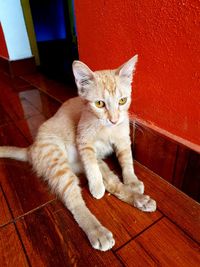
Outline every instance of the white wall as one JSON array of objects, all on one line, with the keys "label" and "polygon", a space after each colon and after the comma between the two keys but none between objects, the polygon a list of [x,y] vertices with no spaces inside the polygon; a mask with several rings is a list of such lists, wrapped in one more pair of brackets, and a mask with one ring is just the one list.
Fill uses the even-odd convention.
[{"label": "white wall", "polygon": [[32,55],[29,41],[25,23],[22,9],[20,0],[0,0],[0,19],[2,26],[5,38],[10,60],[16,60],[31,57]]}]

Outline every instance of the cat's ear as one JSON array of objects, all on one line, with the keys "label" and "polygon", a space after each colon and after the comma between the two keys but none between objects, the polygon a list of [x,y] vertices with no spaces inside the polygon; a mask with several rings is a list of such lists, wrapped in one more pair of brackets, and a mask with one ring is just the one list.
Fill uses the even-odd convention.
[{"label": "cat's ear", "polygon": [[78,91],[79,95],[83,96],[86,95],[87,92],[90,86],[94,83],[95,79],[95,77],[94,73],[87,65],[80,61],[77,61],[77,60],[73,62],[72,66],[73,72],[75,79],[76,84],[78,88]]},{"label": "cat's ear", "polygon": [[131,84],[133,77],[134,72],[135,70],[136,64],[138,60],[138,55],[136,55],[133,57],[121,66],[116,70],[116,74],[121,78]]}]

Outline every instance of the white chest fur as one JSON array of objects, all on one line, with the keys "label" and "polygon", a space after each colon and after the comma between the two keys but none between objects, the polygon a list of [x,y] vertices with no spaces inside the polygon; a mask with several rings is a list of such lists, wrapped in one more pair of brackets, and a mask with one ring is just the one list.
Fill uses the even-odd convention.
[{"label": "white chest fur", "polygon": [[[74,145],[67,145],[66,148],[67,153],[68,157],[68,161],[74,173],[81,173],[83,170],[83,166],[80,159],[80,155],[79,154],[76,146]],[[97,154],[97,158],[104,158],[113,152],[113,150],[112,145],[108,142],[107,142],[99,140],[94,143],[95,150]]]},{"label": "white chest fur", "polygon": [[102,140],[99,140],[95,142],[94,145],[97,155],[98,158],[104,158],[113,152],[113,148],[110,142],[106,142]]}]

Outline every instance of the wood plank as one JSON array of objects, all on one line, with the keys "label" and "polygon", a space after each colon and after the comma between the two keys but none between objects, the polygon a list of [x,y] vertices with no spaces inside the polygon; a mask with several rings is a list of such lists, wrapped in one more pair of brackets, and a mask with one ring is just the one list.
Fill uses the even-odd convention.
[{"label": "wood plank", "polygon": [[[28,118],[34,115],[38,115],[40,112],[29,102],[27,100],[24,96],[23,98],[23,92],[16,91],[13,81],[7,77],[3,77],[0,82],[0,99],[1,105],[0,114],[3,113],[7,114],[8,117],[13,121],[21,119]],[[26,92],[31,92],[30,88],[25,87]]]},{"label": "wood plank", "polygon": [[4,72],[0,72],[0,87],[3,84],[9,87],[9,94],[12,90],[13,93],[19,92],[25,90],[30,90],[31,88],[33,89],[34,87],[30,85],[31,84],[27,82],[19,77],[15,76],[14,77],[10,77],[9,75]]},{"label": "wood plank", "polygon": [[179,267],[180,266],[184,267],[193,266],[200,266],[200,249],[198,245],[176,226],[167,219],[164,218],[144,232],[135,239],[125,246],[118,251],[117,253],[126,266],[175,266]]},{"label": "wood plank", "polygon": [[153,197],[157,202],[158,208],[167,216],[174,222],[178,225],[186,232],[196,241],[200,242],[200,231],[198,231],[200,223],[200,205],[195,201],[167,182],[163,179],[146,168],[139,163],[135,162],[135,169],[136,173],[141,180],[144,181],[145,187],[145,192]]},{"label": "wood plank", "polygon": [[12,160],[5,160],[3,165],[0,165],[0,180],[4,191],[7,197],[9,205],[11,209],[14,218],[18,217],[54,199],[55,199],[55,195],[49,193],[48,187],[37,177],[33,174],[31,168],[27,163],[19,162]]},{"label": "wood plank", "polygon": [[[18,77],[11,79],[2,73],[0,83],[0,100],[8,114],[10,113],[10,117],[14,119],[19,119],[28,118],[34,115],[38,115],[38,112],[42,114],[47,118],[51,117],[58,109],[60,106],[62,101],[58,101],[53,98],[49,96],[48,91],[42,92],[25,80]],[[59,94],[60,86],[63,95],[64,95],[63,100],[70,98],[67,94],[72,95],[71,88],[69,92],[69,88],[64,85],[52,81],[48,81],[48,79],[42,76],[44,80],[44,85],[46,80],[48,85],[52,84],[50,83],[55,83],[55,95]],[[52,86],[50,90],[53,90]]]},{"label": "wood plank", "polygon": [[8,225],[0,228],[0,265],[4,267],[9,266],[7,267],[12,267],[21,266],[19,267],[25,266],[29,266],[24,252],[20,241],[15,228],[14,224],[10,224]]},{"label": "wood plank", "polygon": [[11,119],[5,111],[1,104],[0,105],[0,126],[1,126],[10,122],[11,122]]},{"label": "wood plank", "polygon": [[[194,199],[200,202],[200,179],[198,163],[198,158],[196,161],[195,158],[200,157],[198,153],[179,143],[159,133],[140,123],[136,122],[132,128],[134,130],[132,134],[134,143],[134,158],[139,162],[157,174],[177,187]],[[190,160],[191,155],[197,155],[194,156],[194,160]],[[189,165],[193,166],[190,169]]]},{"label": "wood plank", "polygon": [[48,118],[52,117],[57,111],[60,108],[61,104],[61,103],[51,97],[50,97],[44,93],[40,92],[41,99],[42,105],[42,114],[43,114]]},{"label": "wood plank", "polygon": [[0,185],[0,228],[1,226],[6,224],[12,220],[12,216],[10,212],[5,198],[1,187]]},{"label": "wood plank", "polygon": [[14,122],[24,136],[25,136],[29,143],[32,143],[36,136],[38,131],[39,126],[44,122],[50,117],[53,116],[60,106],[61,105],[59,102],[45,94],[37,90],[30,90],[22,92],[22,98],[31,106],[36,110],[38,111],[38,114],[36,113],[31,116],[30,116],[25,120],[19,120]]},{"label": "wood plank", "polygon": [[33,86],[37,88],[41,91],[51,96],[57,100],[61,102],[63,102],[72,97],[77,96],[77,90],[75,86],[74,87],[70,86],[70,87],[65,84],[57,82],[54,80],[49,79],[43,75],[38,73],[34,74],[24,75],[20,78],[22,78]]},{"label": "wood plank", "polygon": [[5,75],[1,75],[0,84],[0,89],[1,87],[0,94],[0,101],[3,108],[7,113],[8,115],[10,110],[11,116],[14,115],[13,109],[16,110],[15,108],[19,108],[19,110],[17,112],[16,116],[19,114],[23,113],[20,103],[19,97],[14,91],[12,84],[12,80],[10,79]]},{"label": "wood plank", "polygon": [[156,132],[140,124],[136,124],[135,128],[134,139],[134,158],[143,165],[150,169],[154,172],[168,181],[172,182],[173,175],[176,158],[177,147],[178,147],[176,143],[162,136]]},{"label": "wood plank", "polygon": [[132,241],[125,246],[115,253],[119,256],[119,259],[123,262],[124,266],[128,266],[132,267],[132,266],[136,267],[155,266],[160,266],[154,262],[156,261],[150,257],[148,252],[138,243],[133,241]]},{"label": "wood plank", "polygon": [[184,179],[185,171],[187,167],[188,161],[189,156],[190,152],[189,148],[185,147],[181,145],[178,145],[178,147],[176,161],[173,178],[172,184],[177,187],[177,188],[182,189],[182,187]]},{"label": "wood plank", "polygon": [[[50,194],[47,186],[34,175],[30,166],[28,163],[13,160],[9,159],[0,159],[0,182],[9,202],[9,205],[15,218],[55,198],[54,194]],[[9,125],[0,128],[0,145],[11,145],[25,147],[29,144],[14,125]]]},{"label": "wood plank", "polygon": [[26,90],[22,92],[21,91],[21,96],[27,100],[32,105],[38,110],[39,110],[41,114],[42,114],[47,118],[48,118],[54,115],[61,105],[61,103],[44,93],[36,89],[34,90]]},{"label": "wood plank", "polygon": [[116,249],[148,227],[156,221],[160,219],[162,216],[159,211],[152,213],[147,213],[140,211],[132,206],[125,203],[121,201],[115,197],[107,193],[102,199],[98,200],[94,199],[91,195],[86,187],[82,190],[84,198],[86,202],[88,207],[92,212],[100,221],[104,226],[111,230],[114,236],[116,242],[115,243],[114,249]]},{"label": "wood plank", "polygon": [[60,103],[37,90],[28,90],[20,93],[20,97],[16,95],[9,99],[9,102],[6,97],[3,105],[2,112],[0,107],[0,124],[9,121],[9,122],[13,121],[14,123],[20,130],[31,144],[37,133],[39,126],[56,112],[58,108],[61,104]]},{"label": "wood plank", "polygon": [[196,152],[190,150],[188,163],[184,174],[183,186],[182,187],[183,191],[187,193],[190,197],[194,198],[196,201],[200,202],[200,154]]},{"label": "wood plank", "polygon": [[22,119],[26,119],[32,116],[40,114],[40,112],[31,105],[30,104],[25,98],[21,98],[20,96],[16,95],[11,98],[8,99],[4,97],[4,101],[1,100],[1,104],[4,110],[12,120],[14,121]]},{"label": "wood plank", "polygon": [[26,139],[30,145],[31,144],[32,144],[37,134],[39,128],[46,120],[45,116],[43,114],[39,114],[34,116],[33,116],[25,120],[23,120],[15,121],[14,123],[16,126],[20,131]]},{"label": "wood plank", "polygon": [[121,266],[121,264],[114,255],[112,251],[102,252],[95,250],[91,247],[85,235],[74,220],[71,215],[63,206],[60,202],[56,201],[34,212],[17,221],[17,227],[21,236],[31,264],[33,266],[81,266]]},{"label": "wood plank", "polygon": [[13,88],[15,92],[21,92],[27,90],[36,89],[27,82],[19,77],[15,77],[17,76],[13,77],[12,77],[11,81],[12,87]]},{"label": "wood plank", "polygon": [[9,63],[6,58],[5,58],[1,56],[0,57],[0,74],[9,73]]},{"label": "wood plank", "polygon": [[0,129],[0,146],[8,145],[11,146],[26,147],[30,144],[27,141],[14,124],[7,124],[9,125],[1,126]]}]

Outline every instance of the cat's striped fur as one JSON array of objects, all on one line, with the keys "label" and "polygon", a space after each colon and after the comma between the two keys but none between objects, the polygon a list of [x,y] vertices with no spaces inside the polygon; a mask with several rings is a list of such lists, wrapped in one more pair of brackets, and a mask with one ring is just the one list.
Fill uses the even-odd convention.
[{"label": "cat's striped fur", "polygon": [[[142,182],[138,180],[134,173],[130,142],[128,110],[131,100],[131,88],[132,76],[137,60],[137,55],[122,66],[116,70],[99,71],[93,72],[83,63],[79,61],[73,62],[73,70],[78,90],[79,96],[71,99],[64,103],[53,117],[41,125],[34,143],[28,148],[4,147],[0,147],[0,157],[8,157],[25,161],[29,161],[38,175],[43,177],[48,183],[52,189],[56,192],[73,215],[75,219],[86,234],[92,246],[97,249],[104,251],[111,249],[114,244],[114,240],[111,232],[102,226],[100,222],[91,213],[86,206],[81,194],[81,190],[79,184],[78,173],[85,172],[88,182],[91,194],[96,198],[101,198],[106,190],[126,202],[144,211],[154,211],[157,203],[148,196],[144,195],[144,187]],[[124,183],[120,182],[117,176],[113,173],[102,159],[114,151],[115,151],[122,169],[123,179]],[[103,101],[103,107],[97,107],[95,103],[99,101]],[[120,100],[126,102],[122,105],[118,105]]]}]

